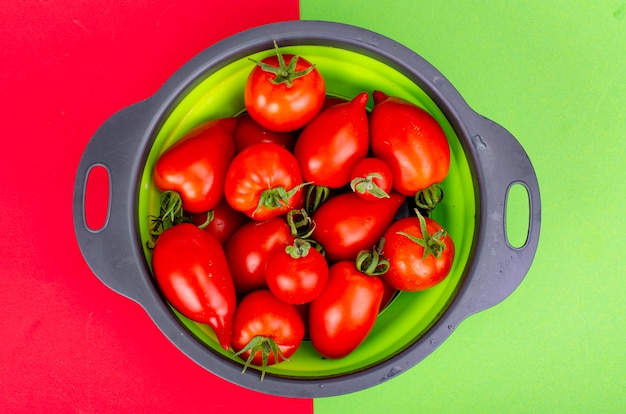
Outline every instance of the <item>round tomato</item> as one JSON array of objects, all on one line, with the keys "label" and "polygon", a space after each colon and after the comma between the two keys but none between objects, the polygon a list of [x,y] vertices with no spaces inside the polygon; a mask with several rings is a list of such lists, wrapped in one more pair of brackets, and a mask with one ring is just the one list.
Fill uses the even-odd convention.
[{"label": "round tomato", "polygon": [[235,288],[240,292],[249,292],[256,289],[266,288],[265,269],[269,258],[276,250],[283,249],[294,242],[290,227],[283,218],[277,217],[263,222],[253,221],[246,223],[235,232],[226,244],[224,248]]},{"label": "round tomato", "polygon": [[362,198],[368,200],[373,200],[381,198],[389,198],[389,193],[392,188],[392,174],[390,168],[381,160],[369,157],[358,162],[351,173],[351,177],[350,186],[352,190]]},{"label": "round tomato", "polygon": [[337,188],[347,185],[350,181],[350,174],[352,170],[359,161],[367,156],[369,148],[368,121],[366,107],[368,96],[367,92],[362,92],[349,102],[335,104],[327,108],[312,120],[302,131],[295,144],[294,154],[299,163],[304,180],[316,185]]},{"label": "round tomato", "polygon": [[292,245],[287,246],[283,249],[277,249],[269,259],[265,269],[265,277],[268,287],[277,298],[287,303],[300,305],[312,301],[323,291],[328,278],[328,265],[323,255],[304,239],[296,239]]},{"label": "round tomato", "polygon": [[388,270],[382,277],[390,285],[397,289],[405,291],[419,291],[427,289],[436,285],[446,278],[449,273],[453,263],[455,252],[453,240],[437,221],[427,217],[423,217],[416,209],[417,217],[408,217],[397,221],[389,227],[384,236],[384,245],[382,253],[389,261],[390,265]]},{"label": "round tomato", "polygon": [[152,265],[156,281],[164,295],[174,308],[189,319],[206,324],[213,329],[223,349],[229,349],[232,330],[232,324],[236,303],[236,295],[228,264],[221,244],[210,234],[189,223],[182,223],[166,229],[158,238],[153,250]]},{"label": "round tomato", "polygon": [[405,197],[396,193],[391,193],[389,198],[383,198],[372,201],[363,199],[354,193],[349,192],[341,194],[331,198],[320,206],[312,215],[312,219],[315,225],[311,238],[323,246],[327,259],[331,262],[346,260],[354,260],[360,251],[370,249],[377,244],[382,236],[393,220],[399,208],[405,202]]},{"label": "round tomato", "polygon": [[261,142],[268,142],[275,143],[291,151],[294,145],[296,136],[294,132],[279,132],[270,130],[260,125],[246,111],[237,117],[237,123],[233,133],[233,137],[235,145],[235,150],[237,153],[249,146]]},{"label": "round tomato", "polygon": [[384,288],[380,279],[375,276],[370,276],[360,272],[352,261],[343,261],[330,266],[329,277],[326,287],[319,297],[312,301],[309,308],[309,335],[313,346],[323,357],[335,359],[344,357],[356,349],[366,338],[376,322],[384,292]]},{"label": "round tomato", "polygon": [[370,114],[370,129],[371,149],[374,156],[384,161],[391,168],[393,179],[393,186],[395,190],[407,196],[413,196],[419,191],[427,188],[444,180],[448,173],[450,165],[450,149],[445,133],[437,121],[425,110],[407,101],[397,97],[390,97],[379,91],[374,91],[373,96],[375,104]]},{"label": "round tomato", "polygon": [[261,380],[265,377],[265,367],[284,361],[293,355],[301,344],[304,336],[305,328],[301,315],[294,305],[287,304],[278,299],[268,290],[257,290],[246,295],[240,302],[234,315],[233,332],[231,343],[233,349],[240,358],[246,361],[244,372],[250,364],[260,366],[262,371]]},{"label": "round tomato", "polygon": [[282,55],[275,43],[276,55],[268,57],[260,61],[255,61],[256,65],[247,79],[244,90],[244,101],[246,109],[252,118],[264,127],[274,131],[294,131],[303,127],[321,110],[325,100],[326,88],[324,79],[320,72],[310,62],[303,58],[289,54]]},{"label": "round tomato", "polygon": [[235,153],[232,134],[236,121],[233,117],[217,120],[209,121],[197,127],[159,156],[154,167],[153,178],[155,185],[162,191],[175,191],[182,200],[182,209],[189,212],[200,213],[213,209],[223,197],[224,180],[228,166],[233,158]]},{"label": "round tomato", "polygon": [[226,173],[225,196],[229,204],[236,210],[243,212],[251,218],[261,221],[283,214],[301,205],[303,194],[302,189],[304,185],[297,161],[292,153],[275,143],[259,143],[248,147],[235,156]]}]

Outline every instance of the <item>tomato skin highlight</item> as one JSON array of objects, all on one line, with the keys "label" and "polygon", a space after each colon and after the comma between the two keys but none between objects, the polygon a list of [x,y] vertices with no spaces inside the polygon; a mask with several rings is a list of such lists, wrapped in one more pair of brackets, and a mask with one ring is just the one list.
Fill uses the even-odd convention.
[{"label": "tomato skin highlight", "polygon": [[378,277],[365,275],[356,269],[354,262],[344,261],[335,264],[330,268],[329,277],[326,287],[320,296],[311,302],[309,309],[309,334],[313,347],[322,355],[327,358],[335,359],[344,357],[354,351],[367,337],[376,322],[384,292],[383,284]]},{"label": "tomato skin highlight", "polygon": [[276,249],[269,259],[265,271],[265,278],[270,291],[278,298],[287,303],[298,305],[308,303],[318,297],[324,289],[328,279],[328,265],[323,255],[316,248],[310,247],[305,255],[298,257],[292,257],[285,249]]},{"label": "tomato skin highlight", "polygon": [[265,276],[265,269],[270,256],[278,249],[283,249],[294,242],[294,238],[286,221],[281,216],[265,221],[252,221],[245,224],[236,231],[231,237],[224,248],[235,288],[239,292],[249,292],[253,290],[267,288]]},{"label": "tomato skin highlight", "polygon": [[[271,81],[276,78],[274,74],[264,71],[260,66],[256,65],[247,79],[244,91],[244,101],[246,109],[254,120],[267,129],[280,132],[294,131],[303,127],[316,116],[324,104],[326,92],[326,85],[324,79],[318,70],[314,69],[309,73],[293,80],[292,86],[288,86],[284,83],[276,84]],[[312,65],[309,61],[299,56],[296,66],[295,71],[304,71]],[[260,61],[275,67],[279,66],[278,56],[270,56]],[[283,55],[286,65],[290,63],[294,56],[290,54]]]},{"label": "tomato skin highlight", "polygon": [[153,172],[153,180],[156,186],[162,191],[172,190],[180,194],[183,210],[194,213],[201,213],[213,209],[223,197],[224,181],[227,169],[235,154],[234,144],[232,134],[236,122],[235,118],[225,118],[206,122],[195,128],[184,137],[169,148],[157,159]]},{"label": "tomato skin highlight", "polygon": [[369,153],[369,131],[366,107],[368,96],[367,92],[362,92],[350,101],[329,106],[313,119],[302,131],[295,144],[294,151],[302,172],[303,180],[317,185],[338,188],[348,184],[350,180],[350,174],[355,165]]},{"label": "tomato skin highlight", "polygon": [[[295,306],[283,302],[276,298],[269,290],[264,289],[252,292],[245,296],[239,304],[234,316],[232,341],[232,348],[237,352],[241,351],[255,336],[261,336],[273,339],[285,358],[289,358],[297,351],[304,337],[305,327],[300,313]],[[262,365],[261,351],[255,353],[251,363],[258,366]],[[267,366],[278,363],[275,355],[269,354]],[[239,355],[243,360],[247,360],[251,352],[247,351]]]},{"label": "tomato skin highlight", "polygon": [[[302,186],[302,178],[297,161],[291,152],[275,143],[259,143],[247,147],[235,156],[227,170],[224,190],[227,201],[234,209],[242,212],[254,220],[263,221],[284,214],[302,204],[303,197]],[[286,200],[282,200],[273,207],[265,206],[262,200],[268,190],[276,191],[281,186],[286,193],[290,193]]]},{"label": "tomato skin highlight", "polygon": [[[419,238],[422,238],[422,231],[417,217],[407,217],[397,221],[390,226],[384,235],[385,241],[382,254],[391,262],[388,270],[382,277],[385,282],[399,290],[412,292],[425,290],[436,285],[445,279],[451,270],[455,253],[455,247],[452,239],[447,233],[441,240],[446,244],[439,259],[430,254],[424,258],[424,248],[398,232],[403,232]],[[431,218],[425,217],[428,234],[432,235],[443,229],[441,225]]]},{"label": "tomato skin highlight", "polygon": [[229,349],[232,330],[232,325],[236,304],[236,294],[224,252],[218,240],[210,234],[189,223],[182,223],[166,229],[156,241],[153,252],[152,263],[155,278],[162,292],[170,304],[182,314],[192,320],[209,325],[215,333],[221,346],[225,349]]},{"label": "tomato skin highlight", "polygon": [[354,193],[344,193],[331,198],[319,207],[312,217],[316,227],[311,237],[323,246],[328,260],[332,262],[347,260],[354,260],[359,252],[363,250],[368,250],[377,245],[380,239],[393,220],[399,208],[405,202],[405,197],[397,193],[391,193],[389,198],[384,198],[371,201],[363,199]]},{"label": "tomato skin highlight", "polygon": [[407,196],[413,196],[419,191],[439,183],[445,179],[448,173],[450,165],[450,148],[443,129],[431,114],[414,104],[397,97],[390,97],[380,91],[375,91],[373,95],[375,104],[370,114],[370,130],[371,150],[374,156],[384,161],[391,168],[393,179],[393,186],[396,191]]}]

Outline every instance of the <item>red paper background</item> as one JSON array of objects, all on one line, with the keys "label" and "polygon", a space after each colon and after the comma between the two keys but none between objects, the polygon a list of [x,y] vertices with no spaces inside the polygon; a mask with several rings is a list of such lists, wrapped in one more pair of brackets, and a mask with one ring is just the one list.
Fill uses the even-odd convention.
[{"label": "red paper background", "polygon": [[0,204],[0,275],[1,345],[0,352],[0,412],[135,412],[208,412],[235,413],[270,408],[273,413],[313,412],[312,401],[265,396],[227,383],[194,364],[170,344],[139,306],[109,290],[91,273],[81,256],[74,237],[71,206],[75,172],[84,147],[97,128],[117,110],[152,95],[172,73],[194,55],[224,37],[259,24],[298,18],[298,0],[280,0],[270,4],[251,1],[212,2],[189,0],[26,0],[4,2],[0,10],[0,108],[2,200]]}]

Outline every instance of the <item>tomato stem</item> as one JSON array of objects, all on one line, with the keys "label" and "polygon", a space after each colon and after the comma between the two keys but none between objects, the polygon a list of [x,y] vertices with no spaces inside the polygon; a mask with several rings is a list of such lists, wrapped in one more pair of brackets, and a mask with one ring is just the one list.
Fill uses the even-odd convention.
[{"label": "tomato stem", "polygon": [[149,216],[152,223],[150,233],[152,237],[152,240],[148,241],[148,248],[153,248],[154,243],[158,237],[166,228],[188,221],[188,220],[184,215],[184,211],[182,205],[182,198],[178,192],[171,190],[167,190],[162,193],[160,200],[160,210],[158,216]]},{"label": "tomato stem", "polygon": [[289,360],[284,355],[276,343],[273,338],[261,336],[254,336],[246,345],[246,346],[233,355],[239,356],[249,351],[251,351],[245,363],[241,374],[245,373],[247,369],[251,364],[257,352],[261,352],[262,363],[261,368],[261,376],[260,381],[263,381],[268,364],[270,355],[274,355],[274,363]]},{"label": "tomato stem", "polygon": [[282,186],[280,186],[264,190],[259,198],[259,202],[253,214],[257,212],[264,207],[270,210],[278,208],[287,207],[290,205],[290,199],[303,187],[310,183],[303,183],[294,187],[288,191]]},{"label": "tomato stem", "polygon": [[213,210],[211,210],[206,213],[207,215],[206,220],[201,224],[197,226],[201,229],[204,229],[213,221],[215,214]]},{"label": "tomato stem", "polygon": [[389,261],[381,254],[385,242],[384,238],[381,238],[380,243],[371,250],[363,250],[357,255],[356,264],[357,270],[364,274],[371,276],[378,276],[386,273],[390,266]]},{"label": "tomato stem", "polygon": [[304,239],[309,238],[315,229],[315,224],[305,209],[295,210],[296,209],[287,212],[287,222],[290,228],[292,236]]},{"label": "tomato stem", "polygon": [[397,234],[404,236],[422,247],[424,251],[422,259],[426,258],[431,254],[436,258],[440,258],[446,247],[444,240],[441,239],[447,235],[446,231],[442,229],[431,235],[428,232],[426,222],[424,217],[416,207],[415,211],[420,224],[420,229],[422,234],[422,238],[420,238],[405,232],[398,232]]},{"label": "tomato stem", "polygon": [[376,179],[382,179],[382,176],[378,173],[373,172],[369,174],[365,177],[357,177],[352,180],[350,184],[352,191],[360,194],[364,194],[368,193],[377,198],[390,198],[389,194],[385,191],[372,180]]},{"label": "tomato stem", "polygon": [[328,199],[330,195],[330,191],[329,187],[316,185],[311,185],[307,190],[305,197],[305,207],[308,214],[311,215]]},{"label": "tomato stem", "polygon": [[420,191],[416,193],[415,198],[415,202],[417,206],[424,214],[428,216],[443,199],[444,195],[443,189],[437,184],[433,184],[427,188]]},{"label": "tomato stem", "polygon": [[253,62],[260,67],[263,71],[274,74],[275,78],[270,80],[271,83],[276,84],[284,84],[288,87],[291,87],[295,79],[305,76],[315,69],[315,64],[313,64],[304,70],[300,71],[295,71],[296,66],[299,56],[293,56],[288,65],[286,63],[276,41],[273,41],[279,65],[278,67],[259,61],[249,58]]}]

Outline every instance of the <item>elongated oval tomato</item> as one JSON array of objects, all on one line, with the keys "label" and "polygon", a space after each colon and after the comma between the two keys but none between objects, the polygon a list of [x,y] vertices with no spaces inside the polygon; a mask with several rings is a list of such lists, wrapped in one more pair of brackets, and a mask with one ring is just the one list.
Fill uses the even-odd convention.
[{"label": "elongated oval tomato", "polygon": [[377,245],[380,239],[393,220],[399,208],[405,202],[405,197],[397,193],[391,193],[389,198],[384,198],[376,200],[365,200],[354,193],[344,193],[331,198],[319,207],[312,217],[316,226],[311,238],[323,245],[328,261],[333,262],[347,260],[354,260],[359,252],[363,250],[368,250]]},{"label": "elongated oval tomato", "polygon": [[362,92],[349,102],[334,104],[325,109],[310,122],[302,131],[295,144],[294,153],[299,163],[304,181],[317,185],[338,188],[350,183],[350,174],[355,165],[368,154],[369,146],[368,123],[366,108],[368,97],[367,92]]},{"label": "elongated oval tomato", "polygon": [[263,222],[253,221],[245,224],[236,231],[225,245],[225,252],[230,269],[235,289],[240,292],[249,292],[256,289],[267,288],[265,276],[265,270],[270,256],[278,249],[283,249],[294,242],[294,238],[291,233],[290,227],[282,217],[276,217]]},{"label": "elongated oval tomato", "polygon": [[276,131],[294,131],[303,127],[320,111],[325,100],[326,87],[324,79],[320,72],[307,59],[289,54],[282,55],[276,45],[277,54],[266,58],[257,63],[247,79],[244,91],[244,100],[245,106],[251,117],[264,127]]},{"label": "elongated oval tomato", "polygon": [[366,338],[376,322],[384,292],[384,286],[378,277],[366,275],[357,270],[353,261],[342,261],[330,267],[328,283],[319,297],[312,301],[309,308],[309,334],[313,347],[326,358],[342,358],[355,350]]},{"label": "elongated oval tomato", "polygon": [[284,214],[300,205],[303,197],[302,187],[303,183],[298,163],[292,153],[275,143],[259,143],[247,147],[235,156],[227,171],[224,191],[227,201],[234,209],[243,212],[251,218],[260,221],[269,219]]},{"label": "elongated oval tomato", "polygon": [[224,182],[227,169],[235,153],[232,135],[236,122],[236,118],[226,118],[207,122],[194,129],[159,156],[154,167],[153,178],[155,185],[162,191],[172,190],[178,193],[182,200],[182,208],[186,211],[196,213],[206,212],[214,208],[223,197]]},{"label": "elongated oval tomato", "polygon": [[451,270],[455,253],[455,247],[452,239],[438,222],[428,217],[423,217],[424,221],[421,225],[419,217],[408,217],[397,221],[389,227],[384,236],[385,242],[383,249],[383,254],[389,261],[390,265],[388,270],[382,277],[388,284],[400,290],[407,291],[420,291],[433,287],[445,279]]},{"label": "elongated oval tomato", "polygon": [[219,342],[224,349],[228,349],[230,345],[233,318],[236,304],[236,294],[224,252],[220,243],[210,234],[189,223],[182,223],[166,229],[158,238],[153,251],[152,264],[155,278],[165,297],[175,309],[188,318],[210,326],[217,336]]},{"label": "elongated oval tomato", "polygon": [[413,196],[419,191],[427,188],[444,180],[448,173],[450,165],[450,148],[444,132],[436,120],[425,110],[407,101],[397,97],[390,97],[379,91],[375,91],[373,95],[375,104],[370,116],[370,129],[371,149],[374,156],[384,161],[391,168],[393,180],[393,186],[395,190],[407,196]]}]

